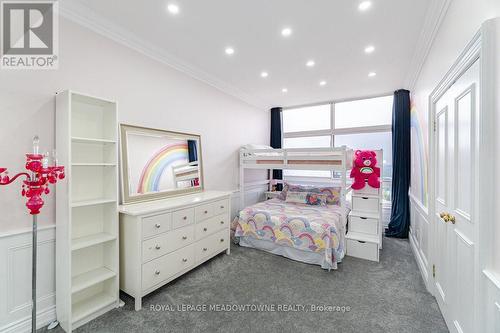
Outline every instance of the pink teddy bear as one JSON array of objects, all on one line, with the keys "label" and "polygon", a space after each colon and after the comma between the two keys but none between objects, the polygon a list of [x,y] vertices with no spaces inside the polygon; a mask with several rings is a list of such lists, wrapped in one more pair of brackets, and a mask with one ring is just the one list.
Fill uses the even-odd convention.
[{"label": "pink teddy bear", "polygon": [[350,177],[355,179],[351,187],[352,189],[357,190],[363,189],[365,186],[365,181],[368,180],[368,185],[374,188],[380,188],[380,183],[379,179],[380,175],[380,168],[375,166],[377,165],[376,153],[373,151],[365,151],[357,150],[355,153],[354,164],[350,174]]}]

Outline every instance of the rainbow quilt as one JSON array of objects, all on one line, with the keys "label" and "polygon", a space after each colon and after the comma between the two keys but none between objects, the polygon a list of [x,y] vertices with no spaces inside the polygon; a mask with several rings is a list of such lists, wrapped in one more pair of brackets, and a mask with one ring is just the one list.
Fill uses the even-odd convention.
[{"label": "rainbow quilt", "polygon": [[324,254],[327,262],[332,264],[329,268],[336,269],[337,263],[341,261],[345,254],[345,234],[347,209],[334,205],[320,206],[313,206],[301,204],[287,203],[279,199],[271,199],[248,207],[240,211],[235,233],[235,237],[251,237],[261,240],[267,240],[279,245],[292,247],[300,250]]}]

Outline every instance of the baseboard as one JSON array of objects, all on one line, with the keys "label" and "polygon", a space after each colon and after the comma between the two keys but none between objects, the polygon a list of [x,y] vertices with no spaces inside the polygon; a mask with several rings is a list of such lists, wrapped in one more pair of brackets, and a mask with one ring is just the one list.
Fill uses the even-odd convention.
[{"label": "baseboard", "polygon": [[[17,321],[6,325],[0,328],[0,333],[22,333],[26,332],[27,333],[31,332],[31,316],[28,316]],[[45,327],[52,322],[56,320],[56,309],[55,305],[54,305],[37,313],[37,329]]]}]

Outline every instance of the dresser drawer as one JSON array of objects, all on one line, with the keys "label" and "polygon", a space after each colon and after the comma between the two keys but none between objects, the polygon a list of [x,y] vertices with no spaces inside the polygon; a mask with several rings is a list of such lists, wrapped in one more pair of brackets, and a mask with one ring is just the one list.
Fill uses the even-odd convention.
[{"label": "dresser drawer", "polygon": [[356,232],[364,233],[366,234],[377,235],[378,233],[378,221],[377,219],[355,216],[350,215],[349,220],[349,231]]},{"label": "dresser drawer", "polygon": [[224,199],[213,203],[213,207],[214,215],[216,215],[224,213],[228,211],[229,205],[229,201],[228,199]]},{"label": "dresser drawer", "polygon": [[204,220],[213,216],[214,215],[213,204],[209,203],[210,204],[206,204],[195,207],[195,216],[196,222],[198,222]]},{"label": "dresser drawer", "polygon": [[213,233],[222,229],[227,229],[229,226],[227,214],[224,214],[217,216],[196,224],[195,231],[195,236],[197,240],[199,240]]},{"label": "dresser drawer", "polygon": [[143,263],[159,257],[168,253],[176,250],[182,247],[192,243],[194,240],[194,225],[183,228],[174,230],[170,232],[163,234],[151,239],[144,241],[142,245],[142,257]]},{"label": "dresser drawer", "polygon": [[373,212],[376,213],[379,211],[379,200],[378,198],[368,197],[359,197],[355,196],[357,197],[352,197],[352,210],[355,211]]},{"label": "dresser drawer", "polygon": [[193,208],[190,208],[186,209],[180,210],[172,212],[172,229],[175,229],[189,225],[193,223],[194,223],[194,210]]},{"label": "dresser drawer", "polygon": [[229,234],[228,230],[222,230],[195,243],[195,258],[197,262],[201,261],[205,258],[223,250],[229,247]]},{"label": "dresser drawer", "polygon": [[369,242],[352,239],[347,239],[346,245],[347,255],[363,259],[374,261],[379,261],[379,253],[378,244]]},{"label": "dresser drawer", "polygon": [[171,226],[171,213],[164,213],[166,214],[161,214],[142,218],[142,230],[143,238],[151,237],[170,230]]},{"label": "dresser drawer", "polygon": [[183,248],[142,265],[142,290],[146,290],[164,281],[178,273],[193,266],[195,257],[194,250],[194,244]]}]

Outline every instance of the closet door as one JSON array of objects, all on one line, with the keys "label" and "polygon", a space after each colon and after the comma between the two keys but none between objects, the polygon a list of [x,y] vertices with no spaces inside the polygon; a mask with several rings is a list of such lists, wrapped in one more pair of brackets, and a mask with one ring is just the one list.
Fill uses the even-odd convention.
[{"label": "closet door", "polygon": [[434,219],[436,238],[435,278],[436,297],[451,332],[472,333],[474,328],[475,249],[474,218],[475,176],[476,144],[475,121],[479,108],[478,99],[479,85],[479,61],[476,61],[448,90],[438,101],[435,108],[435,185],[435,214]]}]

